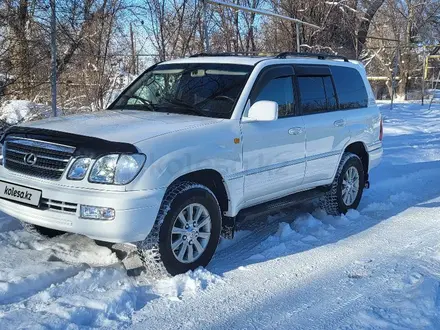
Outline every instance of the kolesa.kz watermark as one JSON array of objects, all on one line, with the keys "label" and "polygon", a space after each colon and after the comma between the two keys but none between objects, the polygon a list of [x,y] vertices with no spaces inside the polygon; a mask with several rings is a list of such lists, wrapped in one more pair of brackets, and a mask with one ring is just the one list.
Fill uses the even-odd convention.
[{"label": "kolesa.kz watermark", "polygon": [[23,199],[25,199],[31,201],[32,195],[32,193],[25,191],[16,190],[14,187],[10,188],[7,186],[5,186],[4,195],[6,195],[16,197]]}]

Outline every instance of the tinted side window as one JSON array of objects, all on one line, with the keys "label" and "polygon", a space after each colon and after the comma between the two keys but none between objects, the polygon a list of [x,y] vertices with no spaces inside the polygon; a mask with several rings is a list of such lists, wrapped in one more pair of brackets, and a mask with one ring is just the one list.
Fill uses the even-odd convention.
[{"label": "tinted side window", "polygon": [[323,79],[325,90],[327,102],[327,110],[330,111],[337,110],[338,106],[337,105],[337,101],[336,94],[331,77],[326,75]]},{"label": "tinted side window", "polygon": [[331,69],[336,88],[340,106],[340,109],[350,109],[366,107],[368,106],[368,97],[363,80],[358,71],[352,68],[336,66],[332,66]]},{"label": "tinted side window", "polygon": [[327,101],[326,97],[323,77],[315,76],[313,77],[298,77],[298,83],[300,95],[301,109],[302,107],[303,114],[309,114],[327,112]]},{"label": "tinted side window", "polygon": [[294,97],[293,88],[292,77],[279,77],[271,80],[264,86],[255,99],[255,102],[264,100],[277,102],[279,107],[279,118],[286,117],[294,115]]}]

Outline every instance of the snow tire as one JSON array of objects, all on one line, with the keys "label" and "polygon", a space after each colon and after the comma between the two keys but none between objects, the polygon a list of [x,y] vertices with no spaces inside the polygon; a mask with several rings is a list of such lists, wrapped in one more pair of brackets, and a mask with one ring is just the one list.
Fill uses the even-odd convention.
[{"label": "snow tire", "polygon": [[[193,270],[201,266],[204,267],[209,263],[217,247],[219,241],[222,224],[221,210],[217,199],[213,192],[205,186],[197,183],[184,181],[176,183],[169,187],[163,200],[154,225],[151,231],[144,241],[138,242],[138,254],[144,265],[148,276],[157,278],[169,275],[174,275],[187,272],[189,270]],[[199,258],[191,263],[181,263],[175,256],[171,248],[171,232],[174,221],[181,211],[188,205],[194,202],[200,203],[207,209],[211,218],[211,235],[206,248]]]},{"label": "snow tire", "polygon": [[[331,185],[330,189],[320,201],[321,208],[326,211],[327,214],[337,216],[347,213],[349,209],[356,209],[358,206],[362,197],[363,191],[365,184],[365,178],[364,171],[361,159],[357,155],[347,152],[343,154],[343,155],[339,165],[333,182]],[[350,167],[355,167],[359,175],[359,189],[353,203],[349,206],[345,204],[342,195],[344,176]]]}]

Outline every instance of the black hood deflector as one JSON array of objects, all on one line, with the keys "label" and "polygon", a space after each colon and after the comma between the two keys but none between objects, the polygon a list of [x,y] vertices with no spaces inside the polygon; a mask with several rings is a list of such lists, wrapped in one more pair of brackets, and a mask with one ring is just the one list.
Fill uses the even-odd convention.
[{"label": "black hood deflector", "polygon": [[102,155],[112,153],[137,153],[138,151],[134,145],[127,143],[110,141],[94,137],[81,135],[46,129],[28,127],[18,126],[12,126],[5,131],[0,141],[3,144],[6,138],[11,135],[24,138],[39,140],[76,147],[74,154],[75,157],[81,156],[85,157],[96,158]]}]

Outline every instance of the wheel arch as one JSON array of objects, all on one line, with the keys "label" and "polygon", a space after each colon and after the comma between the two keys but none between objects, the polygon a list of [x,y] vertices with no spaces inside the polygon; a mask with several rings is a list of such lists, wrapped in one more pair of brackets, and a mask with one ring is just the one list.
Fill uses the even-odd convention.
[{"label": "wheel arch", "polygon": [[213,169],[202,169],[198,170],[184,174],[175,179],[169,186],[170,187],[176,183],[184,181],[188,181],[198,183],[204,185],[212,191],[216,197],[219,203],[221,209],[222,215],[228,210],[230,206],[229,203],[230,199],[228,189],[226,183],[221,174],[217,171]]},{"label": "wheel arch", "polygon": [[369,156],[366,145],[361,141],[357,141],[351,143],[347,145],[344,151],[344,152],[348,152],[352,153],[356,155],[361,159],[364,171],[365,180],[367,181],[368,179],[369,167]]}]

